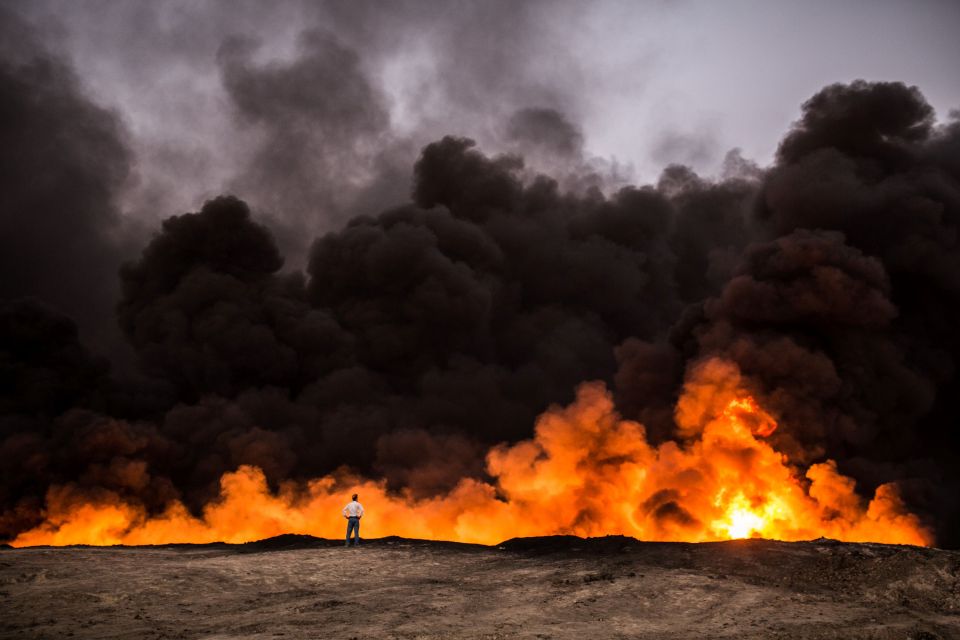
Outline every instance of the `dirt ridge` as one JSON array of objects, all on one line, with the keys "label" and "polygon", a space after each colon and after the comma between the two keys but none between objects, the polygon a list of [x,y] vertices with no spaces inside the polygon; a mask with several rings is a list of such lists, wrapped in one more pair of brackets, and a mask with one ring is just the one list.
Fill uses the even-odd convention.
[{"label": "dirt ridge", "polygon": [[492,547],[391,537],[366,541],[358,548],[344,549],[342,541],[287,534],[245,544],[170,545],[146,547],[37,547],[3,550],[0,559],[0,638],[91,638],[211,640],[225,638],[301,638],[422,640],[473,639],[570,640],[582,638],[718,638],[762,640],[943,640],[960,639],[960,551],[827,540],[784,542],[757,539],[704,543],[644,542],[620,536],[516,538]]}]

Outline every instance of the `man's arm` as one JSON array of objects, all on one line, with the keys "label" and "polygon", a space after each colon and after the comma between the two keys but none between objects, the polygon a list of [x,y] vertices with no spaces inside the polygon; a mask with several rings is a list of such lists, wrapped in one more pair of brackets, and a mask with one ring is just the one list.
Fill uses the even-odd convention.
[{"label": "man's arm", "polygon": [[362,517],[364,514],[364,509],[361,504],[358,503],[358,507],[359,509],[358,513],[358,517]]}]

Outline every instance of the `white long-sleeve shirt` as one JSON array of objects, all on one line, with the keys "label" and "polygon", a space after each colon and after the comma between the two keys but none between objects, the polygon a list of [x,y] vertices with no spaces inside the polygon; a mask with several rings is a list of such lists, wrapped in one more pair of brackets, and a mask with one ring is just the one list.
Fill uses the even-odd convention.
[{"label": "white long-sleeve shirt", "polygon": [[364,511],[363,507],[358,501],[352,501],[343,508],[343,515],[346,517],[361,517],[364,515]]}]

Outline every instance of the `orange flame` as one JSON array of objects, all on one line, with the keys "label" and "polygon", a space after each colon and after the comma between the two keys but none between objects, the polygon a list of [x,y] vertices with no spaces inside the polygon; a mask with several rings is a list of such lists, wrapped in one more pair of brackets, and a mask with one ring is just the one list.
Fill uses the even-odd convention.
[{"label": "orange flame", "polygon": [[177,542],[245,542],[285,533],[301,533],[330,538],[341,537],[344,527],[339,512],[350,493],[359,492],[368,514],[361,524],[365,537],[396,536],[493,544],[512,537],[560,534],[587,536],[623,534],[646,540],[698,542],[753,537],[800,541],[822,536],[845,540],[930,545],[934,537],[905,507],[894,485],[882,485],[867,503],[855,493],[853,480],[840,474],[833,460],[811,466],[803,473],[764,440],[778,428],[775,420],[744,389],[736,365],[714,358],[691,368],[675,413],[681,440],[652,447],[641,424],[620,418],[603,383],[582,383],[573,405],[548,409],[537,421],[534,439],[492,448],[486,459],[493,484],[465,478],[451,493],[426,500],[388,494],[381,481],[327,476],[299,485],[290,481],[272,493],[260,468],[243,466],[221,478],[221,495],[196,518],[180,502],[172,502],[161,515],[148,516],[140,506],[119,500],[90,502],[67,487],[53,487],[47,495],[47,522],[16,537],[13,546],[78,544],[157,544]]}]

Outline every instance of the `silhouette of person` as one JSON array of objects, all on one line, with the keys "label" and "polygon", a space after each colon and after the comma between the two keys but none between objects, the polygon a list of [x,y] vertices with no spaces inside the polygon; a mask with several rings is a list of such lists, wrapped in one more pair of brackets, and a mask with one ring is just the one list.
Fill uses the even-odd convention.
[{"label": "silhouette of person", "polygon": [[352,501],[345,506],[342,511],[343,515],[347,520],[347,526],[345,546],[350,546],[350,541],[351,533],[354,533],[354,545],[359,546],[360,540],[359,536],[360,520],[364,514],[363,506],[358,501],[358,494],[353,494]]}]

